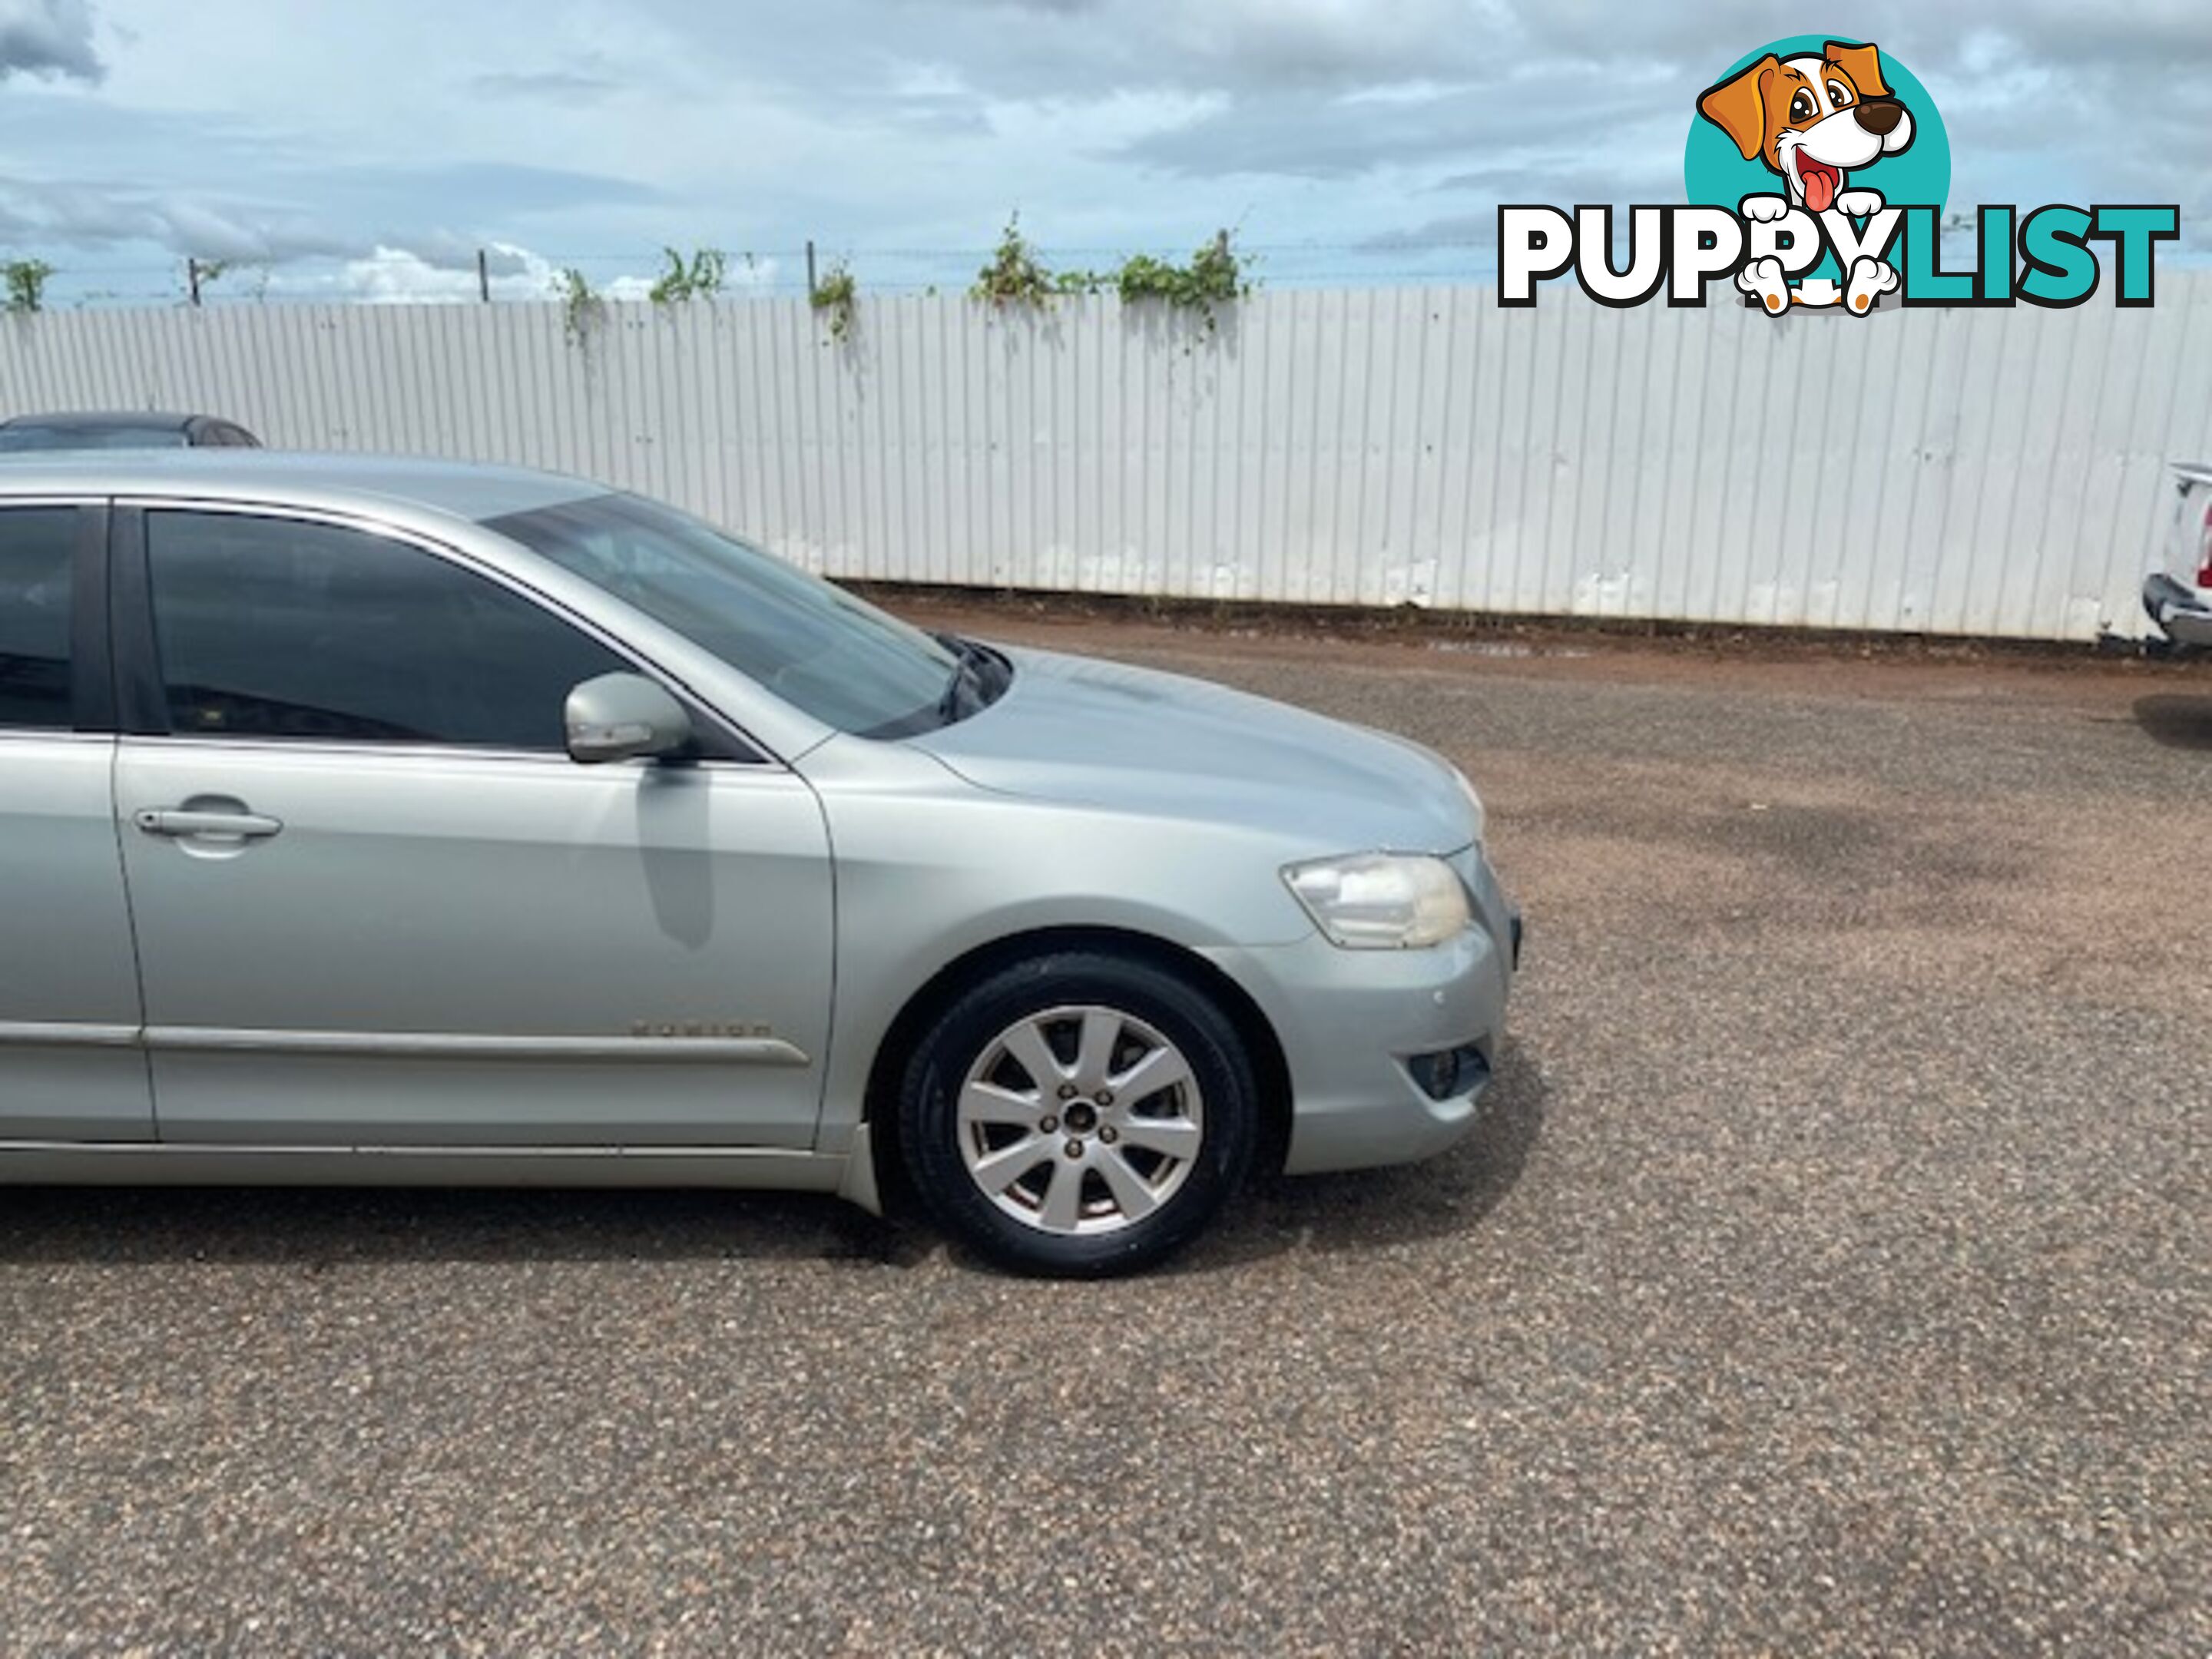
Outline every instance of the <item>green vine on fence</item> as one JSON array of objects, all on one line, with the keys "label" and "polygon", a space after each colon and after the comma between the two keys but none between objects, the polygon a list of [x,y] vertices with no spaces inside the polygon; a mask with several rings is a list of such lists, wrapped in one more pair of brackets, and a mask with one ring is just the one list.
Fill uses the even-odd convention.
[{"label": "green vine on fence", "polygon": [[1000,310],[1017,304],[1038,308],[1047,306],[1056,294],[1080,290],[1085,279],[1084,273],[1054,274],[1044,264],[1019,229],[1018,211],[1011,215],[996,249],[969,289],[969,296]]},{"label": "green vine on fence", "polygon": [[569,343],[580,347],[586,342],[591,329],[605,318],[605,301],[580,270],[573,266],[562,269],[552,279],[553,294],[563,307],[564,334]]},{"label": "green vine on fence", "polygon": [[1148,254],[1136,254],[1110,270],[1052,270],[1019,230],[1018,214],[1010,218],[992,259],[980,270],[969,296],[999,309],[1018,305],[1040,309],[1065,295],[1097,295],[1111,289],[1127,305],[1152,301],[1200,313],[1209,328],[1216,325],[1215,309],[1247,296],[1254,286],[1249,272],[1255,259],[1234,248],[1231,231],[1222,230],[1181,264]]},{"label": "green vine on fence", "polygon": [[1194,252],[1188,263],[1180,265],[1145,254],[1132,256],[1110,278],[1124,304],[1151,299],[1160,300],[1176,308],[1198,310],[1210,328],[1215,325],[1215,307],[1228,305],[1249,295],[1253,285],[1248,273],[1253,259],[1232,248],[1231,233],[1224,229]]},{"label": "green vine on fence", "polygon": [[[997,246],[968,290],[970,298],[1000,310],[1019,307],[1042,311],[1062,296],[1115,294],[1126,307],[1156,304],[1200,314],[1209,331],[1217,326],[1217,310],[1247,296],[1255,286],[1249,274],[1254,258],[1234,247],[1231,231],[1220,231],[1182,263],[1140,253],[1109,270],[1054,270],[1023,234],[1017,212],[1009,216]],[[663,268],[647,291],[655,306],[671,306],[721,295],[726,284],[730,257],[717,247],[699,247],[688,255],[670,245],[663,248]],[[858,284],[848,258],[839,256],[810,283],[807,300],[834,343],[850,340],[858,324]],[[563,307],[565,336],[571,345],[583,346],[607,313],[607,300],[579,268],[558,270],[550,281],[551,295]],[[203,269],[204,283],[222,273],[220,266]],[[740,256],[752,270],[754,255]]]},{"label": "green vine on fence", "polygon": [[695,249],[689,263],[676,247],[664,246],[665,268],[648,290],[648,298],[658,306],[716,297],[725,287],[728,256],[720,248],[704,247]]},{"label": "green vine on fence", "polygon": [[24,315],[42,311],[46,284],[56,270],[45,261],[35,258],[15,258],[0,262],[0,282],[4,282],[5,309],[9,314]]},{"label": "green vine on fence", "polygon": [[846,258],[834,258],[811,289],[809,301],[813,309],[825,317],[831,338],[841,343],[850,337],[855,321],[856,282]]}]

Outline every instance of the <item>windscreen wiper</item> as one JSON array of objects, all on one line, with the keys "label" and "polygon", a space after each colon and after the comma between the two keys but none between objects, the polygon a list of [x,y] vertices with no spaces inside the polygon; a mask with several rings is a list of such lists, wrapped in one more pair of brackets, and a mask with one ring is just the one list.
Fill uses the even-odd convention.
[{"label": "windscreen wiper", "polygon": [[[982,705],[982,664],[989,659],[981,647],[955,635],[939,634],[933,636],[955,654],[957,661],[936,709],[940,720],[949,725]],[[963,696],[972,693],[975,702],[963,709]]]},{"label": "windscreen wiper", "polygon": [[[948,723],[992,704],[1006,689],[1013,676],[1012,664],[1000,653],[979,642],[946,633],[933,635],[960,659],[938,708],[940,718]],[[963,707],[963,687],[972,696],[972,701]]]}]

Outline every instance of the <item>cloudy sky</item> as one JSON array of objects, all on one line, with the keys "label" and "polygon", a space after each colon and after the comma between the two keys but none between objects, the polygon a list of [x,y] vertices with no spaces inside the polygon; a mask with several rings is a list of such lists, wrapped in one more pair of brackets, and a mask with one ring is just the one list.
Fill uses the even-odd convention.
[{"label": "cloudy sky", "polygon": [[239,262],[219,288],[393,298],[473,290],[473,249],[491,246],[502,292],[541,289],[552,266],[577,263],[602,284],[650,271],[661,243],[755,252],[754,280],[792,283],[804,240],[849,255],[863,288],[961,279],[1014,208],[1036,240],[1077,260],[1139,249],[1179,251],[1231,224],[1277,282],[1428,272],[1486,280],[1496,202],[1679,199],[1682,146],[1696,93],[1739,54],[1780,33],[1817,30],[1870,38],[1913,67],[1942,108],[1955,155],[1952,208],[1978,202],[2179,202],[2186,258],[2212,246],[2212,4],[2206,0],[1965,0],[1958,5],[1872,3],[1823,15],[1729,0],[1680,5],[1534,0],[0,0],[0,253],[47,259],[63,297],[170,298],[185,255]]}]

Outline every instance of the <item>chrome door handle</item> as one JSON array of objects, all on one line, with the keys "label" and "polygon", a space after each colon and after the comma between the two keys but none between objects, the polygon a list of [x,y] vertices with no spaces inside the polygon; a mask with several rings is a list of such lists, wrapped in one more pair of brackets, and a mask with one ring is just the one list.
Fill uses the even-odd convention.
[{"label": "chrome door handle", "polygon": [[140,810],[134,814],[134,823],[142,831],[151,835],[175,837],[199,837],[253,840],[276,836],[283,828],[280,819],[250,812],[179,808]]}]

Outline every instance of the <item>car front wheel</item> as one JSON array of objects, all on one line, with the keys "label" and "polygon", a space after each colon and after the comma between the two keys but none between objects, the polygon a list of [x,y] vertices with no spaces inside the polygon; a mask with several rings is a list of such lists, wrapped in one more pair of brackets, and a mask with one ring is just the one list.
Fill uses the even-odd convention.
[{"label": "car front wheel", "polygon": [[943,1226],[999,1264],[1019,1272],[1095,1277],[1148,1267],[1190,1241],[1241,1181],[1253,1156],[1257,1117],[1252,1072],[1234,1026],[1206,994],[1180,977],[1136,958],[1087,951],[1055,953],[1004,967],[961,993],[920,1046],[903,1079],[900,1141],[921,1198]]}]

